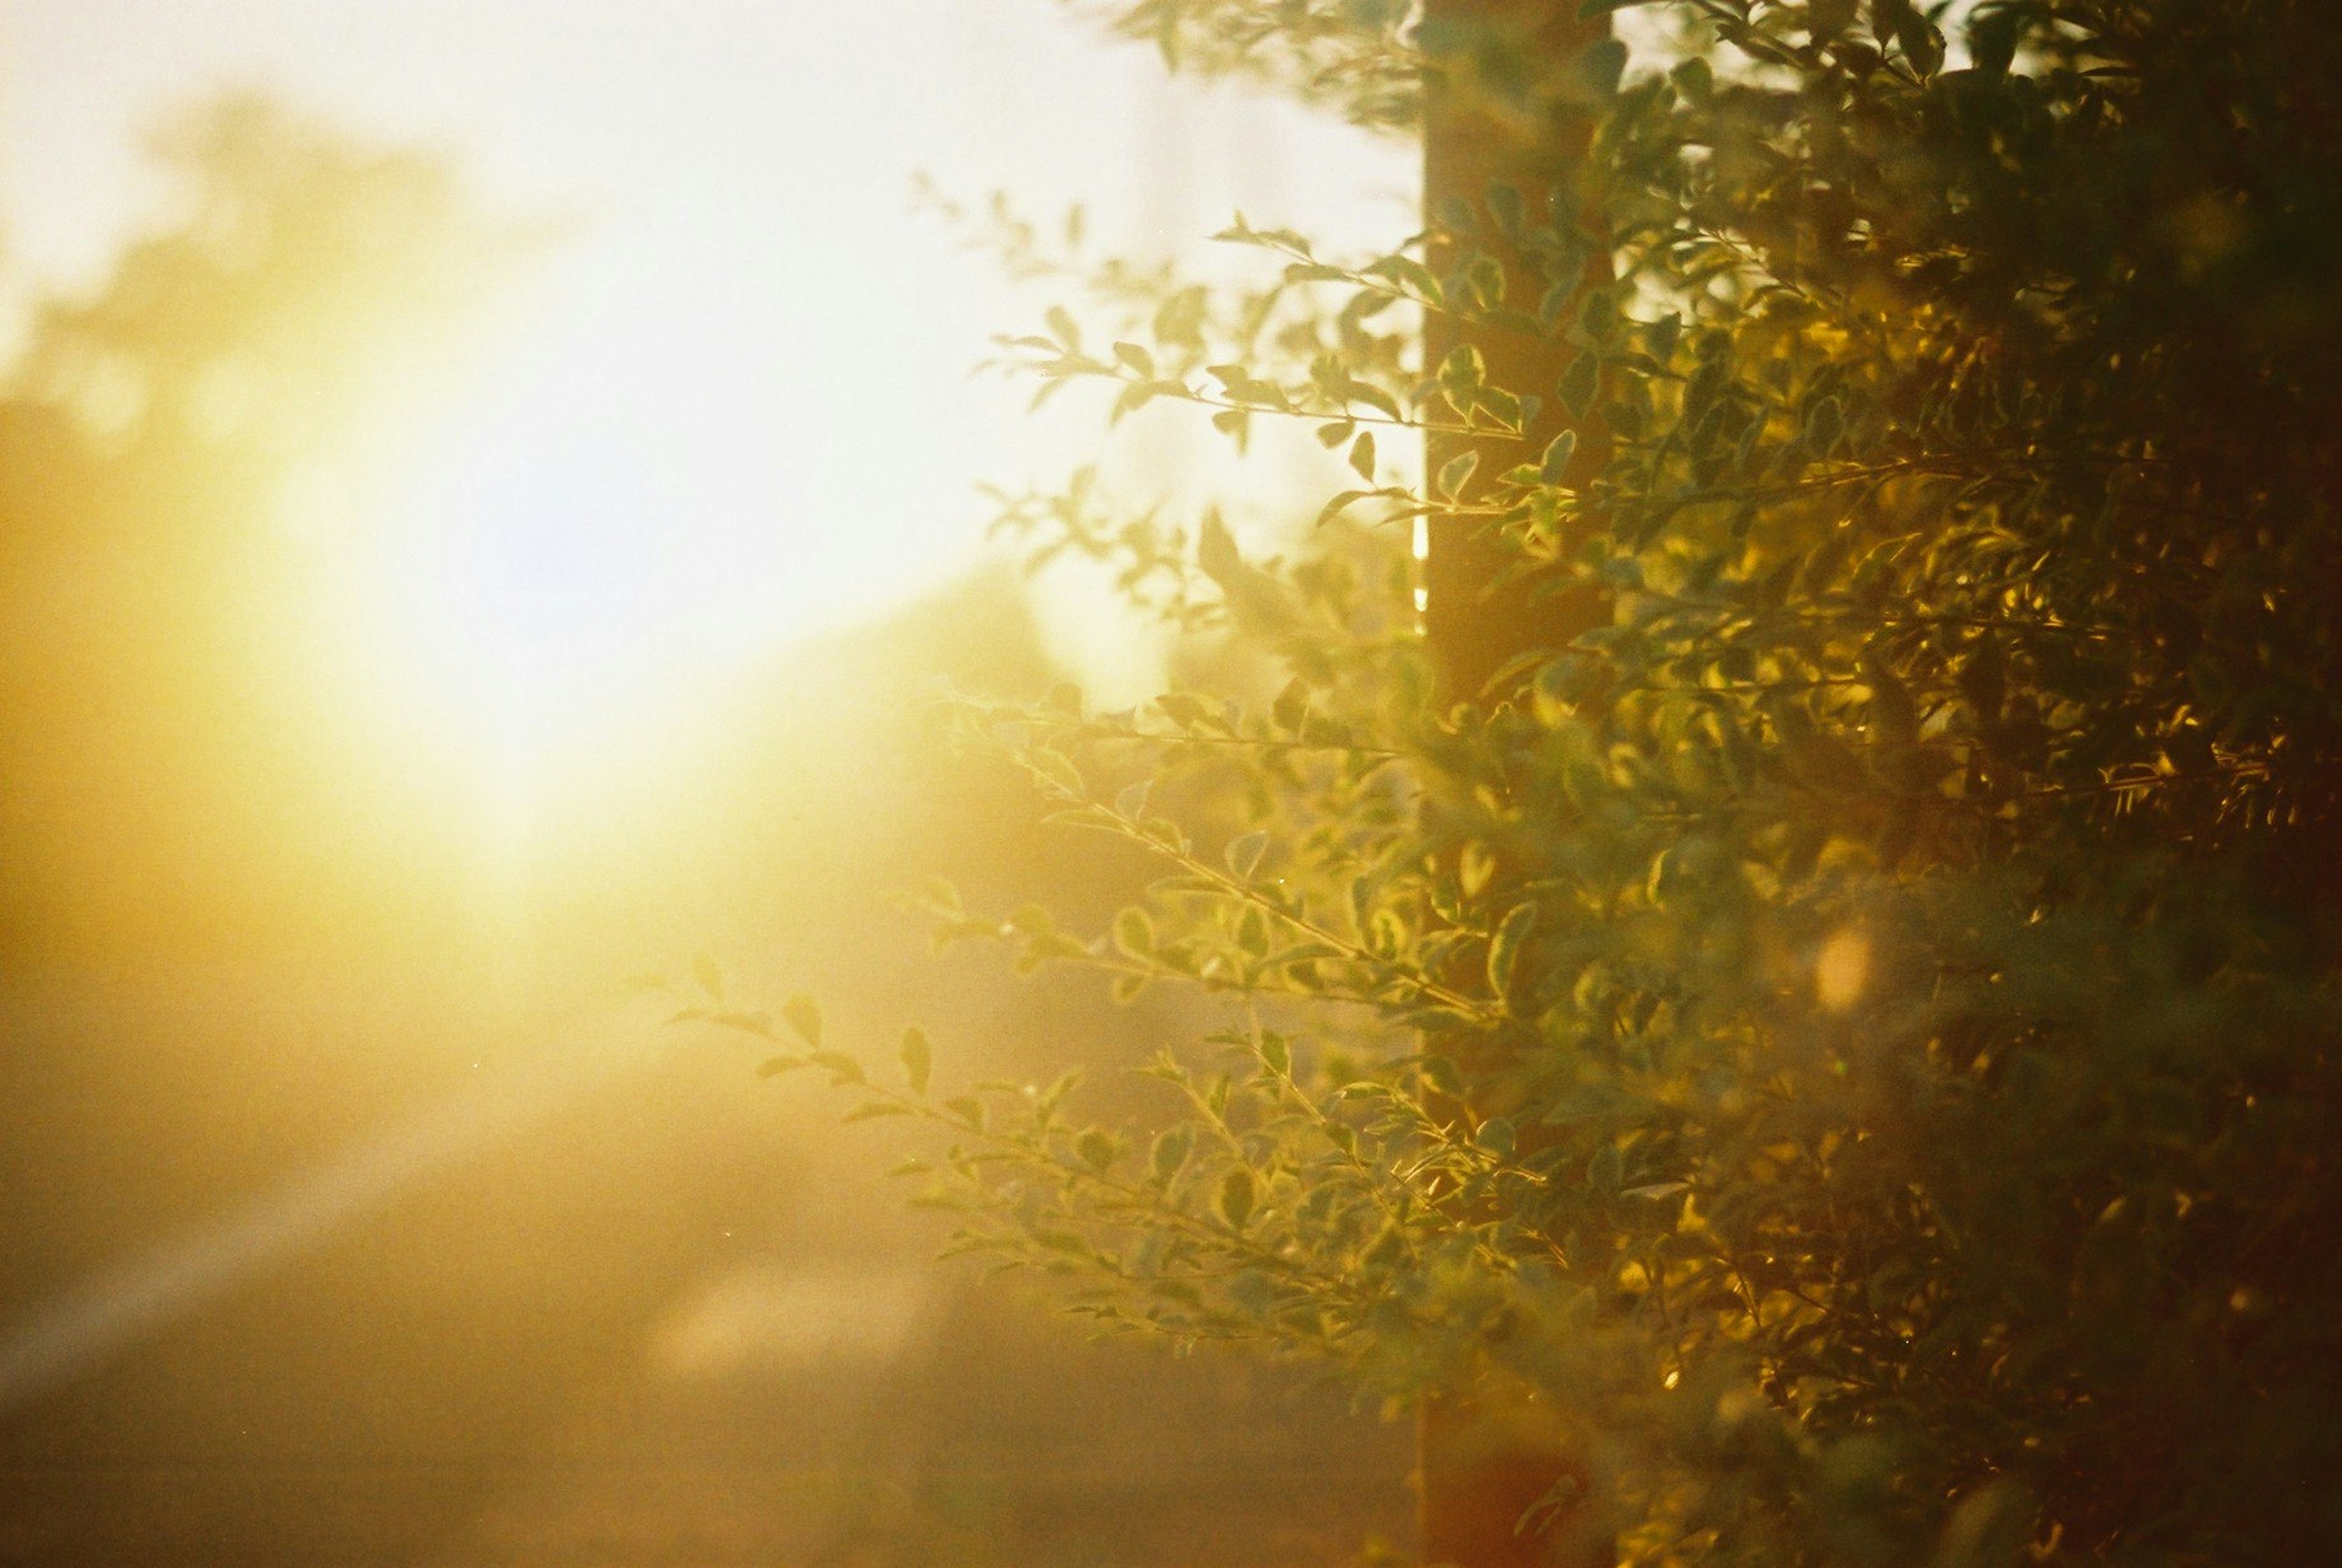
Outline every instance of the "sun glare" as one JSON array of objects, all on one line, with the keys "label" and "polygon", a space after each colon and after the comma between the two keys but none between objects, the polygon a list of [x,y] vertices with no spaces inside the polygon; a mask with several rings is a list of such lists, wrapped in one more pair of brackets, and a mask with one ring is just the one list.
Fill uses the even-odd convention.
[{"label": "sun glare", "polygon": [[[1093,410],[1073,396],[1028,419],[1026,390],[969,376],[993,344],[1069,284],[1023,289],[914,195],[915,175],[975,211],[997,189],[1038,220],[1086,204],[1089,258],[1176,259],[1202,275],[1247,260],[1206,240],[1236,208],[1308,226],[1336,247],[1411,211],[1415,165],[1403,147],[1229,85],[1166,82],[1151,54],[1072,26],[1048,0],[876,0],[864,8],[609,6],[573,26],[528,4],[446,6],[426,28],[408,5],[237,0],[194,12],[135,0],[11,11],[12,92],[0,97],[14,272],[0,280],[22,334],[38,299],[101,295],[125,236],[182,233],[193,220],[185,172],[159,174],[139,134],[237,84],[257,121],[276,114],[345,149],[335,175],[357,178],[377,151],[403,155],[432,230],[282,235],[268,265],[317,297],[248,305],[268,362],[198,365],[185,401],[217,451],[253,451],[277,477],[271,557],[223,617],[256,626],[266,670],[220,665],[204,678],[275,703],[265,742],[292,759],[276,796],[347,884],[425,896],[425,866],[455,863],[485,930],[516,949],[555,874],[585,877],[597,857],[655,859],[704,821],[736,731],[782,699],[791,650],[846,637],[973,573],[987,558],[980,482],[1047,486],[1094,461],[1116,504],[1190,516],[1206,494],[1226,498],[1246,548],[1275,549],[1269,496],[1252,505],[1226,443],[1146,412],[1098,453]],[[1121,606],[1106,577],[1069,562],[1032,584],[1026,600],[1042,654],[1109,707],[1145,700],[1167,682],[1164,634]],[[76,410],[130,429],[140,413],[95,362],[75,374]],[[241,790],[252,765],[224,739],[205,754]],[[508,258],[465,226],[509,227],[523,254]]]},{"label": "sun glare", "polygon": [[[687,693],[695,682],[861,617],[967,562],[977,524],[966,477],[976,456],[966,432],[946,430],[922,453],[892,441],[875,376],[885,373],[917,386],[956,384],[976,338],[943,247],[857,271],[842,250],[771,255],[772,275],[708,285],[704,256],[684,246],[666,255],[637,235],[586,233],[546,264],[545,285],[512,308],[478,385],[436,411],[404,469],[380,486],[372,614],[379,657],[458,728],[484,729],[494,744],[605,728],[616,717]],[[866,323],[891,323],[882,354],[859,340]],[[805,312],[806,299],[830,301],[834,314]]]}]

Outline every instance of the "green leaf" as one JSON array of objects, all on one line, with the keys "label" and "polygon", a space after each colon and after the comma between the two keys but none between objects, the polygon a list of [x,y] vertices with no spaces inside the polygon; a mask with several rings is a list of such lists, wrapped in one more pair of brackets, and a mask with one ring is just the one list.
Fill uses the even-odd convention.
[{"label": "green leaf", "polygon": [[1548,484],[1559,484],[1563,480],[1576,452],[1578,439],[1576,430],[1563,430],[1548,444],[1540,461],[1539,479]]},{"label": "green leaf", "polygon": [[1154,705],[1166,719],[1185,729],[1191,729],[1211,719],[1211,706],[1194,693],[1174,692],[1161,694],[1155,699]]},{"label": "green leaf", "polygon": [[1171,387],[1160,382],[1135,382],[1126,385],[1116,397],[1109,411],[1109,422],[1114,423],[1145,406]]},{"label": "green leaf", "polygon": [[1479,454],[1467,449],[1450,459],[1442,465],[1435,480],[1435,493],[1447,500],[1455,500],[1479,464]]},{"label": "green leaf", "polygon": [[1958,669],[1957,679],[1962,692],[1981,722],[1987,724],[1999,722],[2006,695],[2007,670],[1997,636],[1988,632],[1978,636]]},{"label": "green leaf", "polygon": [[810,1063],[831,1072],[837,1083],[859,1084],[866,1082],[866,1076],[860,1064],[849,1054],[836,1051],[816,1051],[809,1054]]},{"label": "green leaf", "polygon": [[1396,399],[1382,388],[1365,383],[1353,381],[1346,387],[1345,396],[1347,401],[1364,403],[1387,418],[1396,421],[1404,418],[1403,411]]},{"label": "green leaf", "polygon": [[932,1047],[928,1037],[919,1028],[912,1027],[906,1030],[901,1042],[900,1057],[911,1092],[916,1095],[925,1095],[932,1070]]},{"label": "green leaf", "polygon": [[1872,740],[1887,744],[1907,746],[1917,740],[1918,729],[1917,707],[1908,687],[1880,662],[1866,660],[1862,675],[1873,693],[1868,715]]},{"label": "green leaf", "polygon": [[1499,387],[1485,386],[1476,394],[1476,406],[1479,412],[1506,430],[1516,433],[1521,430],[1523,422],[1523,407],[1521,402],[1510,393]]},{"label": "green leaf", "polygon": [[1182,1124],[1164,1132],[1156,1138],[1150,1152],[1150,1168],[1156,1181],[1167,1183],[1184,1168],[1192,1152],[1195,1134],[1191,1126]]},{"label": "green leaf", "polygon": [[1486,845],[1476,840],[1462,844],[1458,858],[1458,884],[1463,896],[1468,900],[1476,898],[1493,878],[1496,869],[1496,856]]},{"label": "green leaf", "polygon": [[1249,879],[1256,869],[1270,841],[1268,833],[1255,830],[1230,842],[1226,847],[1225,861],[1231,873],[1240,880]]},{"label": "green leaf", "polygon": [[818,1048],[822,1043],[823,1022],[821,1011],[813,998],[802,994],[791,995],[782,1007],[782,1016],[793,1030],[810,1045]]},{"label": "green leaf", "polygon": [[1114,919],[1113,933],[1116,946],[1127,955],[1142,959],[1152,956],[1156,948],[1156,937],[1151,921],[1145,910],[1133,906],[1120,910]]},{"label": "green leaf", "polygon": [[1628,60],[1628,53],[1624,42],[1615,37],[1605,36],[1588,45],[1576,62],[1576,74],[1588,89],[1600,97],[1609,97],[1616,93]]},{"label": "green leaf", "polygon": [[1265,1065],[1275,1074],[1281,1076],[1287,1074],[1290,1069],[1290,1048],[1284,1036],[1275,1034],[1264,1034],[1258,1043],[1258,1054]]},{"label": "green leaf", "polygon": [[[1322,506],[1312,526],[1321,528],[1350,505],[1376,493],[1365,490],[1346,490],[1336,494]],[[1371,436],[1361,436],[1360,441],[1370,442]]]},{"label": "green leaf", "polygon": [[1381,276],[1409,289],[1436,308],[1445,304],[1445,292],[1435,275],[1419,262],[1402,254],[1395,254],[1379,259],[1363,270],[1366,275]]},{"label": "green leaf", "polygon": [[1475,302],[1485,309],[1492,309],[1503,304],[1506,285],[1506,275],[1502,265],[1495,257],[1484,253],[1475,253],[1464,265],[1463,274]]},{"label": "green leaf", "polygon": [[1616,332],[1619,324],[1617,306],[1608,290],[1597,288],[1586,291],[1580,304],[1578,317],[1578,328],[1597,345],[1605,342]]},{"label": "green leaf", "polygon": [[1256,1196],[1256,1180],[1250,1169],[1241,1164],[1230,1168],[1223,1176],[1215,1203],[1216,1213],[1231,1230],[1241,1232],[1254,1211]]},{"label": "green leaf", "polygon": [[1598,355],[1589,351],[1577,355],[1560,375],[1556,388],[1557,395],[1564,408],[1574,416],[1584,417],[1598,391],[1601,366]]},{"label": "green leaf", "polygon": [[1486,380],[1485,360],[1476,345],[1466,343],[1458,345],[1448,353],[1439,368],[1437,380],[1447,401],[1458,415],[1468,415]]},{"label": "green leaf", "polygon": [[1506,914],[1492,938],[1487,957],[1487,977],[1493,992],[1500,1002],[1510,995],[1526,942],[1535,923],[1537,908],[1532,904],[1523,903]]},{"label": "green leaf", "polygon": [[1594,1154],[1589,1162],[1587,1174],[1588,1184],[1597,1193],[1616,1193],[1623,1176],[1624,1163],[1620,1149],[1613,1143],[1605,1143]]},{"label": "green leaf", "polygon": [[1297,735],[1300,732],[1310,705],[1311,697],[1310,689],[1305,682],[1296,677],[1287,683],[1272,704],[1271,716],[1278,728],[1287,734]]},{"label": "green leaf", "polygon": [[2014,59],[2023,19],[2021,13],[2005,10],[1972,17],[1967,27],[1967,44],[1971,59],[1977,72],[1989,78],[2005,77]]},{"label": "green leaf", "polygon": [[1896,39],[1915,70],[1921,77],[1933,76],[1944,63],[1946,48],[1943,34],[1933,24],[1914,11],[1906,13],[1896,24]]},{"label": "green leaf", "polygon": [[1198,565],[1213,581],[1226,589],[1245,567],[1241,554],[1232,535],[1216,512],[1210,512],[1203,518],[1198,530],[1196,554]]},{"label": "green leaf", "polygon": [[1370,484],[1374,483],[1376,465],[1376,444],[1372,432],[1364,432],[1359,434],[1351,447],[1348,458],[1350,467],[1366,482]]},{"label": "green leaf", "polygon": [[1201,332],[1207,298],[1206,291],[1200,285],[1190,285],[1166,298],[1157,308],[1152,322],[1152,330],[1158,343],[1180,347],[1197,348],[1203,345]]},{"label": "green leaf", "polygon": [[1807,417],[1802,437],[1817,456],[1827,456],[1835,447],[1843,428],[1843,412],[1837,398],[1833,396],[1824,398],[1814,406]]}]

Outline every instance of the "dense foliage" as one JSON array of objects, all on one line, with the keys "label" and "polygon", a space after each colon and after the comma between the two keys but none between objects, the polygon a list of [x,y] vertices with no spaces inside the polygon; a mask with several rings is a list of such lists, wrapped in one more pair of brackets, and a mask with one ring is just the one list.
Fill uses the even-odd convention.
[{"label": "dense foliage", "polygon": [[[2312,1562],[2342,1555],[2337,1047],[2337,687],[2342,45],[2301,0],[1677,1],[1562,58],[1377,3],[1150,0],[1116,14],[1173,57],[1278,73],[1373,121],[1407,124],[1426,72],[1522,121],[1586,125],[1591,146],[1559,191],[1487,190],[1381,257],[1324,258],[1302,236],[1236,225],[1264,261],[1260,289],[1235,297],[1120,266],[1008,351],[1044,382],[1107,386],[1115,414],[1178,401],[1240,440],[1264,421],[1307,420],[1357,471],[1295,559],[1248,559],[1219,519],[1113,518],[1087,491],[1014,499],[1008,526],[1123,564],[1132,591],[1192,633],[1266,650],[1291,683],[1266,704],[1183,691],[1132,714],[1085,713],[1077,694],[965,715],[971,739],[1012,749],[1069,822],[1143,845],[1164,871],[1099,936],[938,904],[947,935],[1005,936],[1026,962],[1091,964],[1121,993],[1195,986],[1223,1027],[1163,1054],[1153,1124],[1086,1125],[1066,1089],[930,1094],[925,1036],[907,1040],[908,1092],[873,1086],[864,1114],[915,1114],[950,1129],[932,1196],[965,1212],[969,1244],[1068,1275],[1084,1311],[1178,1337],[1252,1339],[1321,1357],[1379,1394],[1506,1384],[1590,1466],[1590,1500],[1633,1563]],[[1551,604],[1602,605],[1472,692],[1440,692],[1415,625],[1412,519],[1477,529]],[[1554,353],[1552,385],[1496,385],[1493,344],[1526,337]],[[801,1002],[786,1054],[862,1083]],[[1421,364],[1422,322],[1446,318],[1454,351]],[[1407,443],[1451,441],[1419,483]]]}]

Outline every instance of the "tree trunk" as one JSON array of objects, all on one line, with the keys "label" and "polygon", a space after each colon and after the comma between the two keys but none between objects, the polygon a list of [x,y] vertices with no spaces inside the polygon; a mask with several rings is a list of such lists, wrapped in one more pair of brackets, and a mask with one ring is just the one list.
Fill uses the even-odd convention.
[{"label": "tree trunk", "polygon": [[[1477,238],[1462,245],[1443,230],[1442,213],[1458,202],[1479,209],[1491,187],[1506,185],[1520,194],[1532,227],[1544,221],[1548,199],[1574,210],[1578,200],[1576,174],[1592,130],[1575,65],[1586,48],[1609,37],[1607,17],[1579,20],[1576,0],[1427,0],[1423,25],[1426,48],[1447,67],[1427,84],[1425,111],[1424,216],[1433,272],[1445,275],[1467,247],[1491,254],[1505,270],[1506,305],[1534,314],[1553,282],[1483,219]],[[1475,519],[1434,519],[1426,568],[1426,632],[1450,699],[1467,700],[1510,658],[1533,647],[1558,648],[1608,614],[1592,594],[1533,603],[1520,588],[1495,582],[1508,555],[1497,544],[1476,536]],[[1432,436],[1427,455],[1429,474],[1466,450],[1478,450],[1481,479],[1541,455],[1551,439],[1571,424],[1556,395],[1556,383],[1572,356],[1558,331],[1544,334],[1474,329],[1434,314],[1425,323],[1425,370],[1433,374],[1459,343],[1479,349],[1488,383],[1542,404],[1517,440]],[[1578,421],[1578,444],[1562,482],[1581,486],[1607,464],[1607,439],[1587,421]],[[1596,246],[1585,259],[1580,285],[1609,282],[1608,255]]]},{"label": "tree trunk", "polygon": [[[1446,276],[1469,247],[1493,255],[1505,271],[1506,304],[1534,313],[1554,281],[1496,232],[1483,205],[1492,185],[1509,185],[1522,195],[1531,228],[1544,220],[1546,199],[1576,206],[1576,166],[1586,149],[1591,122],[1568,89],[1578,55],[1609,34],[1606,17],[1580,20],[1576,0],[1426,0],[1422,35],[1427,52],[1443,64],[1426,85],[1424,209],[1430,266]],[[1421,1546],[1426,1562],[1464,1568],[1606,1568],[1616,1558],[1582,1449],[1563,1413],[1489,1384],[1427,1398],[1420,1414]],[[1434,519],[1424,569],[1426,636],[1447,701],[1472,699],[1507,661],[1534,648],[1560,648],[1609,614],[1600,596],[1583,593],[1535,601],[1519,586],[1496,580],[1510,554],[1496,542],[1476,536],[1472,519]],[[1517,440],[1435,435],[1427,442],[1426,474],[1475,449],[1484,476],[1536,458],[1568,423],[1555,389],[1570,355],[1558,335],[1476,330],[1435,314],[1425,325],[1427,375],[1466,341],[1480,351],[1488,384],[1542,403]],[[1581,485],[1607,462],[1606,439],[1583,424],[1564,484]],[[1459,201],[1480,209],[1479,235],[1467,242],[1444,231],[1443,215]],[[1577,284],[1607,282],[1607,256],[1596,247]]]}]

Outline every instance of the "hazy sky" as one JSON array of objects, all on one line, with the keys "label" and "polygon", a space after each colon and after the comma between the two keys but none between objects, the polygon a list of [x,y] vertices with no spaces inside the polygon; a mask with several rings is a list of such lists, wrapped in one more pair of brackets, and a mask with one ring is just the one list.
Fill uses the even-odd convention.
[{"label": "hazy sky", "polygon": [[[1273,221],[1336,222],[1378,191],[1383,212],[1402,211],[1406,160],[1396,150],[1257,97],[1166,85],[1150,51],[1101,39],[1043,0],[0,0],[0,215],[7,220],[10,288],[87,283],[157,198],[137,137],[159,111],[228,85],[257,85],[385,142],[434,144],[461,155],[493,196],[515,209],[581,212],[590,222],[536,297],[476,404],[451,419],[442,464],[406,501],[487,548],[418,567],[490,641],[522,626],[579,667],[755,647],[880,604],[969,560],[981,514],[970,482],[1040,464],[997,387],[965,375],[1013,303],[906,197],[915,169],[959,194],[1009,187],[1042,214],[1086,198],[1108,245],[1155,251],[1217,228],[1234,205]],[[501,562],[493,583],[456,581],[484,557]]]}]

